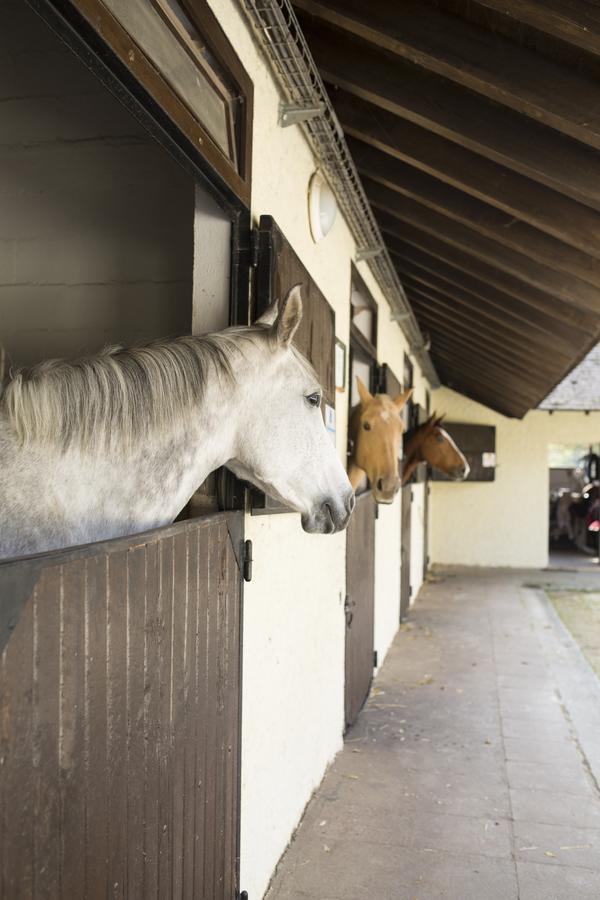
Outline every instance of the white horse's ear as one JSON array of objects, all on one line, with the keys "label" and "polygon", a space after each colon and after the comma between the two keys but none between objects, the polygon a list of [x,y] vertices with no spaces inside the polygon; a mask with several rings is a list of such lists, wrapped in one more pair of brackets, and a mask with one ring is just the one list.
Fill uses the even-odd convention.
[{"label": "white horse's ear", "polygon": [[301,286],[297,284],[289,290],[281,304],[273,329],[278,344],[286,347],[290,345],[300,323],[302,318],[302,309]]},{"label": "white horse's ear", "polygon": [[369,391],[360,378],[356,375],[357,386],[360,398],[361,404],[364,406],[368,404],[373,398],[373,395]]},{"label": "white horse's ear", "polygon": [[278,311],[278,301],[276,300],[272,303],[271,303],[258,319],[257,318],[254,324],[257,325],[272,326],[276,320]]},{"label": "white horse's ear", "polygon": [[393,398],[393,402],[398,410],[402,409],[408,401],[413,393],[414,388],[410,388]]}]

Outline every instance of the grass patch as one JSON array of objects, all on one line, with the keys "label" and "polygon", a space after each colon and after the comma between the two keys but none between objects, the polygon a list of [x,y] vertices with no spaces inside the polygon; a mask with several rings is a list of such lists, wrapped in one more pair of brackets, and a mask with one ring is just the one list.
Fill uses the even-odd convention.
[{"label": "grass patch", "polygon": [[549,591],[548,595],[559,616],[579,646],[583,654],[600,678],[600,591],[572,591]]}]

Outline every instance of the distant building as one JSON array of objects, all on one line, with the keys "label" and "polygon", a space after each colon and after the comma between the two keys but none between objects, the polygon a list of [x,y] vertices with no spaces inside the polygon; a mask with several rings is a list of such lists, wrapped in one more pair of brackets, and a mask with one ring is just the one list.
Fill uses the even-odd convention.
[{"label": "distant building", "polygon": [[578,410],[582,411],[595,410],[600,410],[600,344],[597,344],[583,359],[554,389],[539,405],[539,409],[548,410]]}]

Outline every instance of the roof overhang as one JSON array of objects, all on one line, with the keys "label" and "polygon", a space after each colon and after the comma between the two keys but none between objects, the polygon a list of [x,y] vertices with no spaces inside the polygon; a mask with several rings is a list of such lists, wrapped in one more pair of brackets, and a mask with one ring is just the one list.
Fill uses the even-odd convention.
[{"label": "roof overhang", "polygon": [[295,0],[294,5],[312,54],[324,80],[397,271],[422,331],[430,335],[432,360],[443,382],[507,415],[520,417],[540,402],[600,338],[600,9],[580,0],[562,4],[538,0],[434,0],[427,2],[372,0]]}]

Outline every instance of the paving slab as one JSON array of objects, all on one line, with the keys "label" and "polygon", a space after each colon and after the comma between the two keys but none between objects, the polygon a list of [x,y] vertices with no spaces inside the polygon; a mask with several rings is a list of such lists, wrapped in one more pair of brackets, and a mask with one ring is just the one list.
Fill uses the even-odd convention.
[{"label": "paving slab", "polygon": [[574,573],[459,569],[436,573],[436,581],[425,585],[411,611],[409,626],[401,628],[375,682],[369,699],[311,802],[273,879],[267,900],[520,900],[600,900],[600,799],[596,720],[600,705],[600,682],[582,662],[578,650],[544,600],[541,587],[600,587],[600,574],[588,571]]}]

